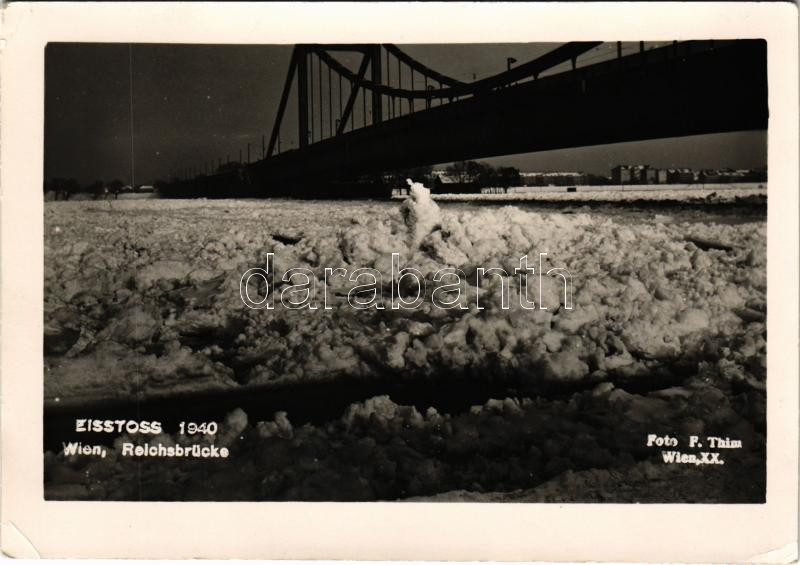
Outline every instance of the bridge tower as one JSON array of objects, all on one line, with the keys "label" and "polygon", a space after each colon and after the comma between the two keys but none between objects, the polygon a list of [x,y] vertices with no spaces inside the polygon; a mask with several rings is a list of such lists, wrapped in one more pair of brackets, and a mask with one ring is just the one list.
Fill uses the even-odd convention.
[{"label": "bridge tower", "polygon": [[[403,113],[402,100],[406,100],[406,109],[410,112],[415,110],[415,99],[426,98],[430,107],[430,100],[437,97],[437,92],[429,87],[429,82],[436,82],[439,88],[464,86],[464,83],[430,69],[391,44],[299,44],[294,47],[271,135],[265,154],[266,159],[274,154],[292,88],[296,84],[298,111],[298,145],[301,150],[313,142],[319,124],[319,140],[325,138],[323,117],[327,100],[329,138],[333,136],[334,110],[332,91],[336,90],[338,117],[336,121],[335,136],[343,134],[347,128],[354,129],[354,110],[360,98],[362,123],[364,127],[384,122],[384,117],[395,117]],[[361,54],[358,70],[354,72],[335,58],[338,52]],[[425,90],[414,90],[415,79],[425,84]],[[411,82],[411,90],[403,89],[403,76]],[[348,90],[346,103],[342,105],[345,84]],[[323,81],[323,64],[327,69],[328,81]],[[315,116],[320,118],[315,124]]]}]

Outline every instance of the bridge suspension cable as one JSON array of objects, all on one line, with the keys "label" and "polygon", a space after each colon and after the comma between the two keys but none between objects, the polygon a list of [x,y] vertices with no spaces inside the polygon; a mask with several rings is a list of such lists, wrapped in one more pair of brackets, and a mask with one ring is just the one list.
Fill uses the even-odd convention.
[{"label": "bridge suspension cable", "polygon": [[442,74],[424,65],[404,52],[396,46],[392,44],[383,44],[383,47],[389,52],[412,69],[429,78],[436,80],[438,83],[450,86],[460,86],[466,84],[462,82]]},{"label": "bridge suspension cable", "polygon": [[[317,44],[297,45],[294,50],[268,147],[265,156],[272,157],[278,139],[290,92],[296,76],[298,97],[298,148],[326,139],[323,64],[327,67],[328,138],[345,133],[349,122],[351,132],[355,129],[358,97],[360,96],[361,128],[404,115],[403,100],[408,113],[416,112],[416,100],[424,100],[425,109],[430,109],[438,99],[439,105],[507,87],[519,81],[537,77],[542,72],[567,61],[572,61],[573,67],[578,56],[598,46],[602,42],[571,42],[563,45],[535,59],[493,76],[467,83],[445,75],[427,67],[392,44],[352,45],[321,45]],[[339,51],[361,53],[358,70],[354,72],[330,53]],[[338,121],[334,128],[333,109],[333,72],[338,76]],[[409,69],[411,88],[404,88],[403,66]],[[344,81],[348,86],[347,101],[342,108]],[[422,75],[422,88],[417,90],[415,72]],[[396,61],[396,81],[392,80],[392,60]],[[368,113],[367,94],[371,99],[371,107]]]},{"label": "bridge suspension cable", "polygon": [[534,60],[493,76],[469,83],[461,83],[457,85],[444,87],[438,79],[434,78],[439,84],[436,89],[416,90],[399,88],[378,83],[363,78],[359,79],[355,74],[325,51],[315,51],[318,56],[324,60],[337,72],[355,83],[359,86],[391,98],[438,99],[453,99],[457,97],[472,95],[508,85],[517,81],[537,76],[542,72],[560,63],[574,59],[579,55],[598,45],[602,42],[573,42],[564,45]]}]

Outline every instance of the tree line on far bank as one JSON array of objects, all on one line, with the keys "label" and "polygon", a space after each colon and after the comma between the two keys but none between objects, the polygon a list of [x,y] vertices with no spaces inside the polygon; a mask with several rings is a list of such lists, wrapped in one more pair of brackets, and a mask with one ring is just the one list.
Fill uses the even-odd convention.
[{"label": "tree line on far bank", "polygon": [[[384,180],[389,182],[393,188],[406,188],[406,177],[422,183],[436,192],[477,192],[484,188],[506,188],[529,185],[530,179],[524,179],[518,168],[507,166],[494,167],[485,162],[467,160],[454,162],[443,169],[434,173],[433,166],[420,167],[398,171],[385,175]],[[609,184],[609,180],[606,176],[584,173],[580,173],[581,184],[600,185]],[[579,181],[574,178],[566,177],[562,179],[553,179],[557,182],[575,184]]]},{"label": "tree line on far bank", "polygon": [[[477,188],[490,187],[499,187],[506,188],[519,185],[521,181],[520,171],[514,167],[494,167],[486,162],[468,161],[458,161],[449,165],[443,170],[443,174],[435,174],[432,166],[415,167],[391,172],[384,176],[384,180],[392,184],[393,188],[406,188],[406,179],[409,178],[428,187],[434,188],[444,182],[448,184]],[[441,179],[443,175],[446,180]]]},{"label": "tree line on far bank", "polygon": [[[77,194],[87,194],[98,198],[106,196],[115,196],[124,192],[136,192],[137,190],[127,185],[120,179],[115,179],[108,182],[100,180],[96,180],[87,184],[82,184],[74,178],[55,177],[44,181],[44,193],[52,195],[54,199],[63,200],[67,200],[71,197]],[[154,185],[157,190],[163,182],[157,180]]]}]

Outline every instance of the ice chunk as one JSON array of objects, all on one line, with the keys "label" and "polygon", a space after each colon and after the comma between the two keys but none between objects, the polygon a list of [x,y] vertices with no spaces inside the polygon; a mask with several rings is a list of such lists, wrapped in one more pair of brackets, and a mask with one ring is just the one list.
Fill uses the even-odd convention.
[{"label": "ice chunk", "polygon": [[415,247],[429,234],[441,225],[441,213],[439,207],[430,197],[430,190],[419,183],[407,179],[410,188],[408,197],[401,206],[401,213],[409,232],[410,244]]},{"label": "ice chunk", "polygon": [[589,368],[587,364],[581,360],[575,352],[566,351],[552,354],[545,358],[543,365],[544,376],[549,379],[560,380],[576,380],[581,378],[589,373]]},{"label": "ice chunk", "polygon": [[159,260],[143,268],[136,274],[135,279],[137,288],[141,290],[149,287],[159,280],[183,280],[193,270],[192,265],[184,261],[170,260]]},{"label": "ice chunk", "polygon": [[241,408],[237,408],[226,415],[225,419],[216,438],[216,444],[220,446],[230,446],[245,429],[248,423],[248,418],[246,413]]},{"label": "ice chunk", "polygon": [[136,306],[122,313],[120,317],[115,319],[102,331],[98,334],[97,339],[102,340],[111,340],[120,342],[133,344],[145,342],[151,340],[160,326],[160,320],[140,306]]},{"label": "ice chunk", "polygon": [[278,437],[285,439],[291,439],[294,435],[293,427],[287,416],[287,412],[281,411],[276,413],[272,422],[259,422],[256,427],[258,435],[263,438]]},{"label": "ice chunk", "polygon": [[370,416],[375,416],[379,420],[387,421],[393,419],[399,406],[393,402],[387,394],[366,399],[363,403],[356,403],[350,405],[342,418],[348,429],[352,427],[356,420],[369,420]]}]

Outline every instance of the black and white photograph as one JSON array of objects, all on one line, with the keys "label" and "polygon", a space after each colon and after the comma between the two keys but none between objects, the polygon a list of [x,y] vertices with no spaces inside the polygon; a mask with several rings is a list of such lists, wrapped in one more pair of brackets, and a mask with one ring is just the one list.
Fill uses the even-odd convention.
[{"label": "black and white photograph", "polygon": [[44,92],[43,483],[45,500],[601,503],[764,503],[766,498],[768,121],[767,40],[709,38],[700,40],[410,44],[381,43],[195,44],[49,42],[45,49]]},{"label": "black and white photograph", "polygon": [[12,558],[244,559],[353,561],[790,563],[797,561],[798,409],[800,402],[800,156],[797,6],[784,2],[423,3],[419,2],[11,2],[0,7],[0,549]]}]

